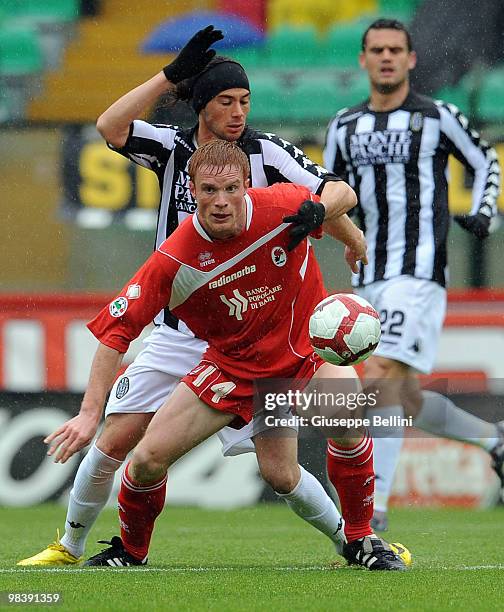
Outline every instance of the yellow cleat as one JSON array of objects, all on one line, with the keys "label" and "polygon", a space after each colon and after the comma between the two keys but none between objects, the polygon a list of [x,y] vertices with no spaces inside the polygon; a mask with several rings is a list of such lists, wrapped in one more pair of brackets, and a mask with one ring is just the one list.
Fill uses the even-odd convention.
[{"label": "yellow cleat", "polygon": [[407,567],[411,567],[413,562],[412,559],[412,555],[410,551],[401,543],[396,542],[394,543],[390,543],[389,545],[392,550],[404,563]]},{"label": "yellow cleat", "polygon": [[45,549],[39,553],[31,557],[22,560],[17,563],[18,566],[54,566],[73,565],[79,563],[83,560],[83,557],[78,558],[73,555],[60,543],[59,534],[59,530],[57,530],[57,537],[55,542],[51,544]]}]

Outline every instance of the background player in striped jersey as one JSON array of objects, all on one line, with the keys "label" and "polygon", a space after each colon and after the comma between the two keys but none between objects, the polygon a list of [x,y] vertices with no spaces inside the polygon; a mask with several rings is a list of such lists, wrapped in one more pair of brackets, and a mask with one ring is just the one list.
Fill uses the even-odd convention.
[{"label": "background player in striped jersey", "polygon": [[[366,364],[366,376],[373,379],[389,379],[382,393],[380,413],[384,416],[403,416],[403,407],[416,416],[414,426],[438,435],[477,444],[491,453],[494,467],[504,487],[504,443],[502,426],[488,423],[460,409],[441,394],[426,391],[420,394],[415,371],[428,373],[432,370],[446,308],[447,240],[450,217],[448,208],[447,165],[449,155],[454,155],[474,177],[472,213],[454,217],[460,225],[480,239],[487,237],[491,218],[496,212],[496,199],[499,193],[500,175],[496,152],[469,126],[467,120],[456,107],[418,94],[410,89],[408,74],[415,67],[416,57],[409,34],[401,22],[382,19],[371,24],[364,34],[359,62],[369,75],[370,99],[357,106],[341,110],[329,124],[323,160],[327,168],[347,178],[358,194],[357,214],[368,241],[369,264],[353,276],[353,284],[357,293],[370,301],[380,313],[382,324],[382,342]],[[374,429],[376,485],[374,528],[384,530],[387,526],[387,504],[403,438],[403,427]],[[409,387],[394,384],[389,380],[407,381]]]},{"label": "background player in striped jersey", "polygon": [[[88,325],[100,342],[97,354],[103,358],[93,366],[86,394],[103,394],[129,344],[165,304],[209,344],[199,364],[188,373],[154,417],[124,472],[119,499],[121,538],[113,538],[109,548],[89,560],[85,565],[108,566],[140,565],[145,562],[154,522],[164,506],[166,470],[189,450],[226,425],[234,424],[238,428],[252,421],[255,380],[289,379],[293,382],[333,379],[338,391],[349,384],[354,392],[359,385],[355,371],[325,363],[314,353],[308,335],[308,321],[317,303],[327,295],[308,236],[320,237],[322,229],[346,244],[346,258],[354,269],[357,261],[367,261],[363,235],[342,211],[340,197],[329,197],[324,203],[307,188],[291,184],[248,190],[249,161],[236,144],[216,139],[205,144],[192,155],[189,168],[191,192],[197,201],[196,214],[186,219],[137,272],[115,300]],[[303,488],[305,516],[331,538],[341,537],[341,518],[329,528],[326,520],[320,523],[320,511],[328,513],[321,485],[314,479],[310,483],[297,462],[297,436],[282,426],[269,425],[257,419],[253,439],[262,476],[278,494],[299,505]],[[368,434],[342,427],[328,441],[336,456],[337,473],[334,484],[346,496],[349,488],[338,486],[346,481],[372,495],[367,504],[372,505],[373,470],[372,463],[372,441]],[[343,545],[343,553],[348,561],[375,570],[405,570],[405,566],[383,540],[370,533],[365,508],[353,509],[362,513],[364,534]],[[203,270],[198,268],[199,253],[211,249],[213,262]],[[141,297],[128,301],[127,293],[129,285],[141,286]],[[273,299],[254,300],[259,286],[262,294]],[[348,206],[356,201],[349,193]]]},{"label": "background player in striped jersey", "polygon": [[[188,161],[198,146],[215,138],[236,142],[249,158],[251,187],[261,187],[278,182],[293,182],[303,185],[326,200],[335,198],[346,211],[353,196],[347,185],[336,176],[311,161],[296,147],[273,134],[264,134],[246,126],[250,95],[248,79],[242,67],[231,60],[213,58],[215,52],[208,48],[223,35],[210,26],[194,36],[173,62],[162,71],[112,104],[97,121],[98,129],[112,148],[133,161],[154,171],[158,177],[161,191],[156,241],[158,247],[197,206],[189,188]],[[141,438],[151,418],[185,374],[199,362],[206,345],[166,308],[155,317],[156,328],[146,341],[146,347],[113,386],[106,408],[105,427],[79,466],[70,496],[63,538],[40,553],[19,563],[23,565],[56,565],[77,563],[83,553],[88,534],[110,495],[115,474],[129,452]],[[90,442],[97,430],[106,396],[86,396],[79,414],[49,437],[56,460],[64,462],[78,449]],[[167,125],[153,125],[138,119],[157,99],[168,91],[189,100],[199,118],[193,129],[183,130]],[[370,494],[348,482],[345,498],[349,503],[341,508],[350,537],[368,534],[369,525],[362,531],[363,519],[360,511],[364,498]],[[252,427],[237,430],[226,428],[221,434],[225,454],[232,454],[255,449],[250,439]],[[321,495],[328,515],[317,519],[332,524],[336,509],[331,507],[330,498],[321,491],[312,489],[306,495]],[[301,486],[299,501],[291,500],[290,507],[306,516],[311,516],[303,499],[305,489]],[[202,270],[213,264],[211,252],[205,250],[198,265]],[[128,298],[139,299],[139,289],[132,285]],[[352,510],[359,507],[357,526],[353,527]],[[316,479],[306,471],[306,484]],[[369,503],[364,510],[364,515],[370,512]],[[331,456],[330,463],[337,463],[337,458]]]}]

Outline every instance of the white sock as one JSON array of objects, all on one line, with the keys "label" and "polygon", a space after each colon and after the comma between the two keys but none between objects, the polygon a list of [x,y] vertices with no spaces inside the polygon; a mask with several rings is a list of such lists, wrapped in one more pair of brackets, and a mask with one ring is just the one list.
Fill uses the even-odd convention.
[{"label": "white sock", "polygon": [[344,524],[342,516],[320,482],[309,472],[299,465],[301,473],[300,481],[291,492],[286,494],[277,493],[297,515],[330,538],[336,546],[337,551],[341,554],[343,546],[346,541],[344,533]]},{"label": "white sock", "polygon": [[499,434],[496,425],[483,420],[469,413],[458,407],[448,398],[438,393],[430,391],[423,391],[422,395],[424,399],[422,407],[413,422],[414,426],[430,433],[447,438],[467,442],[479,446],[488,451],[492,450],[499,441]]},{"label": "white sock", "polygon": [[115,472],[119,469],[123,462],[107,456],[93,444],[79,466],[70,495],[65,525],[65,535],[60,539],[64,547],[72,554],[77,557],[83,555],[88,534],[109,498],[113,485]]},{"label": "white sock", "polygon": [[[375,484],[375,489],[374,510],[382,512],[386,512],[396,470],[398,463],[403,442],[404,428],[402,425],[378,426],[369,426],[369,431],[373,439],[373,449],[374,469],[376,477]],[[402,406],[397,405],[374,409],[368,412],[366,416],[372,419],[373,415],[378,415],[383,418],[398,417],[404,417],[404,412]]]}]

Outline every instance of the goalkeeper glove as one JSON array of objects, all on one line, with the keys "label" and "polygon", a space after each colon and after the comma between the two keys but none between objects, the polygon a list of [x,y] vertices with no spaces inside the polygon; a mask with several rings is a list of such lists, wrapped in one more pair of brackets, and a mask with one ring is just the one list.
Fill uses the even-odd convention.
[{"label": "goalkeeper glove", "polygon": [[213,25],[210,25],[205,28],[197,32],[186,44],[181,50],[173,62],[162,69],[168,81],[176,84],[185,79],[195,76],[203,70],[216,54],[215,50],[208,48],[213,44],[224,37],[220,30],[215,30]]},{"label": "goalkeeper glove", "polygon": [[314,230],[320,226],[324,221],[326,210],[323,204],[314,202],[310,200],[305,200],[300,206],[296,215],[287,216],[282,221],[286,223],[292,223],[289,233],[291,238],[288,247],[289,251],[293,250],[296,246]]},{"label": "goalkeeper glove", "polygon": [[454,219],[462,228],[471,233],[479,239],[487,238],[489,234],[490,218],[482,213],[477,213],[473,215],[455,215]]}]

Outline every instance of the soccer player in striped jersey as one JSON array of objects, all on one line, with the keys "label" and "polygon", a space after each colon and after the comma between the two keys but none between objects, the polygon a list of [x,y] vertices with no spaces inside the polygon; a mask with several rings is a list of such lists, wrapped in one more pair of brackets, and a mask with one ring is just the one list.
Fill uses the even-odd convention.
[{"label": "soccer player in striped jersey", "polygon": [[[250,104],[250,90],[247,75],[239,64],[225,58],[215,58],[210,46],[223,36],[210,26],[195,35],[180,52],[175,61],[149,80],[121,97],[98,118],[97,128],[113,150],[157,173],[161,191],[156,242],[158,248],[184,219],[195,211],[196,203],[189,187],[188,161],[198,147],[216,138],[237,143],[249,158],[251,187],[264,187],[277,182],[299,183],[324,200],[336,200],[346,210],[351,191],[345,182],[307,158],[301,150],[274,134],[258,132],[245,125]],[[36,555],[21,561],[20,565],[66,565],[80,562],[89,532],[110,495],[115,474],[129,452],[141,438],[152,417],[184,376],[199,363],[206,345],[166,307],[155,318],[156,327],[146,341],[146,347],[112,387],[105,411],[105,426],[79,466],[70,495],[64,537]],[[357,539],[371,533],[367,516],[371,519],[370,487],[352,486],[352,477],[341,481],[337,466],[346,460],[349,465],[356,463],[356,470],[367,470],[357,456],[345,457],[345,453],[334,450],[328,461],[337,467],[328,469],[333,474],[342,504],[342,512],[348,539]],[[55,460],[64,462],[75,452],[90,442],[97,431],[106,395],[86,395],[79,414],[48,437]],[[189,101],[198,115],[198,124],[191,129],[182,130],[170,125],[152,125],[139,118],[159,97],[168,92]],[[303,470],[304,485],[299,490],[299,499],[289,501],[289,507],[305,516],[314,517],[313,496],[317,498],[321,514],[316,520],[327,529],[334,524],[336,508],[323,489],[315,487],[314,476]],[[225,428],[219,432],[225,455],[254,451],[252,440],[253,426],[248,425],[240,429]],[[204,270],[213,265],[211,249],[201,251],[198,268]],[[133,284],[126,297],[130,300],[141,299],[141,289]]]},{"label": "soccer player in striped jersey", "polygon": [[[366,363],[366,376],[372,379],[406,379],[413,384],[405,402],[400,399],[396,386],[389,382],[381,397],[382,406],[377,413],[386,416],[403,416],[403,408],[416,415],[415,426],[431,433],[476,444],[491,453],[494,467],[504,487],[503,461],[504,457],[503,429],[501,425],[488,423],[458,408],[447,398],[437,393],[420,391],[415,372],[429,373],[433,366],[446,308],[447,241],[450,218],[448,204],[447,163],[450,155],[454,155],[474,177],[472,210],[470,214],[454,216],[456,221],[480,240],[488,236],[491,218],[496,214],[496,201],[500,185],[500,172],[496,152],[468,124],[468,120],[454,105],[420,95],[410,88],[408,74],[415,67],[416,57],[409,32],[396,20],[380,19],[369,26],[363,36],[360,66],[369,73],[370,98],[357,106],[341,110],[329,123],[324,154],[325,167],[350,181],[358,196],[357,215],[368,242],[369,264],[352,276],[355,291],[370,301],[380,313],[383,339],[374,354]],[[382,530],[387,528],[387,504],[403,438],[403,426],[375,429],[375,455],[376,489],[374,527]]]}]

